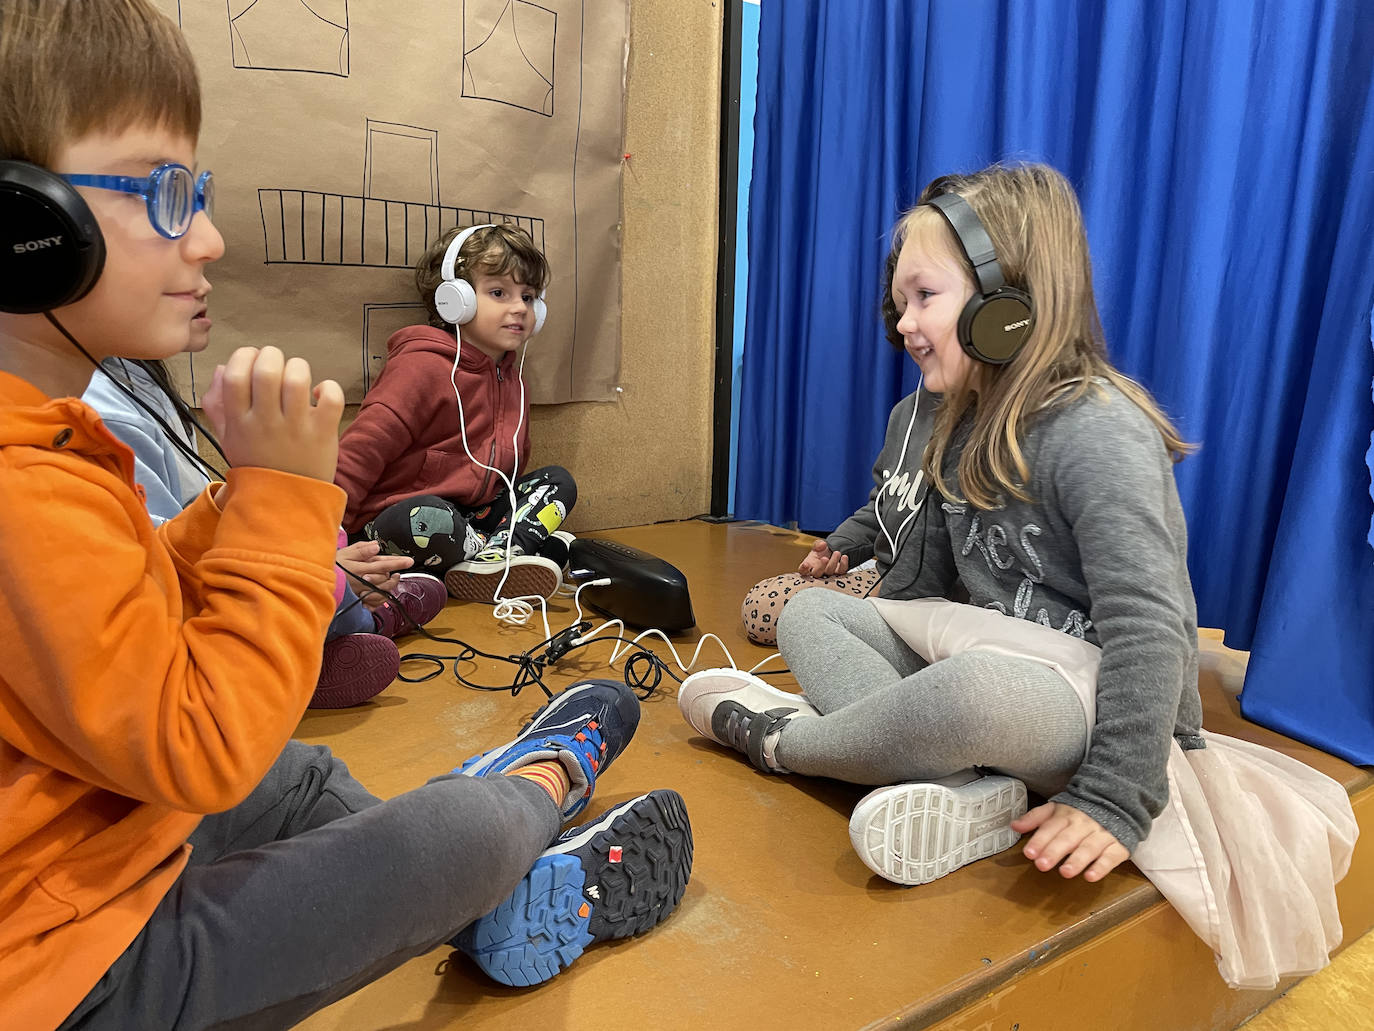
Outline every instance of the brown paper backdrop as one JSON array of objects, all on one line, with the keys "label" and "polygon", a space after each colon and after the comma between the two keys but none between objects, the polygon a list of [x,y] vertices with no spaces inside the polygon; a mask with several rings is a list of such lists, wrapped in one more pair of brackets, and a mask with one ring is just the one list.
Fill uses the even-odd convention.
[{"label": "brown paper backdrop", "polygon": [[386,337],[402,325],[426,321],[413,285],[413,265],[430,239],[452,224],[512,220],[528,228],[548,255],[553,272],[546,328],[531,342],[524,374],[534,403],[613,399],[620,371],[620,199],[624,83],[629,15],[628,0],[309,0],[157,0],[181,25],[197,58],[206,102],[199,161],[217,173],[217,223],[229,243],[226,257],[212,268],[212,348],[177,371],[194,398],[205,385],[207,370],[237,346],[273,343],[308,358],[319,376],[336,378],[355,402],[381,367]]},{"label": "brown paper backdrop", "polygon": [[710,494],[719,114],[723,12],[712,0],[634,0],[630,14],[630,41],[625,102],[625,152],[630,153],[623,176],[622,362],[613,403],[573,403],[535,406],[531,414],[532,466],[560,463],[575,473],[580,497],[567,526],[576,532],[689,517],[707,510]]}]

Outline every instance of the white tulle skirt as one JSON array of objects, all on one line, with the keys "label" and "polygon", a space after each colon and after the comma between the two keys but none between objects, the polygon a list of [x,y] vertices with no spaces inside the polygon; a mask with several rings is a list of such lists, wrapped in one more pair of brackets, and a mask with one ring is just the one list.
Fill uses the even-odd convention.
[{"label": "white tulle skirt", "polygon": [[[1203,731],[1206,748],[1184,750],[1173,740],[1167,765],[1169,799],[1131,859],[1214,952],[1221,976],[1233,988],[1273,988],[1281,977],[1308,974],[1324,967],[1343,936],[1333,887],[1347,872],[1359,828],[1343,785],[1278,751],[1245,741]],[[991,610],[939,600],[895,601],[869,598],[886,621],[913,650],[932,663],[973,648],[1041,662],[1058,672],[1074,689],[1083,704],[1087,727],[1094,727],[1096,682],[1100,651],[1096,646],[1043,626]]]}]

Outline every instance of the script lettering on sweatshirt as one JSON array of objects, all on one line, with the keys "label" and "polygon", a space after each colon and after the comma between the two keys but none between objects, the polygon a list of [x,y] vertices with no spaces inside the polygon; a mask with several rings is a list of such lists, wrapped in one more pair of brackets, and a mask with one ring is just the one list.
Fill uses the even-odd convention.
[{"label": "script lettering on sweatshirt", "polygon": [[1002,524],[985,519],[986,513],[974,510],[970,519],[968,505],[943,501],[942,506],[948,517],[967,518],[968,529],[961,547],[961,555],[967,557],[977,548],[993,576],[1015,568],[1022,578],[1009,613],[1006,605],[999,601],[989,602],[986,606],[1002,613],[1029,620],[1081,639],[1092,625],[1086,614],[1076,609],[1069,611],[1063,625],[1054,627],[1046,608],[1040,607],[1032,613],[1035,589],[1044,579],[1043,566],[1032,540],[1042,535],[1043,529],[1035,523],[1026,523],[1016,536],[1020,552],[1010,546],[1008,531]]}]

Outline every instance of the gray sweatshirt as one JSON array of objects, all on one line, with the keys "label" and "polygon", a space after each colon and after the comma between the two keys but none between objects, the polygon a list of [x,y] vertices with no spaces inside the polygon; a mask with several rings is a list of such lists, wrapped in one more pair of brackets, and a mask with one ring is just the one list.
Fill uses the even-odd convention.
[{"label": "gray sweatshirt", "polygon": [[874,486],[870,492],[868,503],[843,522],[826,540],[832,550],[850,557],[850,568],[874,558],[881,575],[887,573],[893,558],[892,540],[900,546],[919,526],[920,517],[911,518],[925,490],[924,480],[917,484],[917,478],[931,433],[938,396],[919,389],[898,402],[890,413],[884,443],[873,467]]},{"label": "gray sweatshirt", "polygon": [[[888,580],[912,585],[902,597],[945,597],[957,578],[967,589],[971,603],[1034,621],[1101,646],[1096,721],[1088,754],[1066,789],[1053,799],[1085,811],[1131,850],[1144,838],[1168,797],[1165,769],[1171,734],[1184,749],[1202,747],[1195,601],[1186,564],[1186,527],[1169,457],[1159,433],[1144,411],[1102,380],[1080,400],[1044,409],[1029,425],[1022,440],[1030,472],[1030,503],[1013,500],[990,512],[933,493],[913,535],[901,548]],[[946,484],[956,484],[957,448],[951,448],[945,463]]]}]

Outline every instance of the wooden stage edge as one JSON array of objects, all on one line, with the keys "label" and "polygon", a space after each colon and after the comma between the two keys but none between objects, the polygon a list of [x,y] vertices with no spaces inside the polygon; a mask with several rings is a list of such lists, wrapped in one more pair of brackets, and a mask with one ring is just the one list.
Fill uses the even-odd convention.
[{"label": "wooden stage edge", "polygon": [[[637,736],[600,787],[586,818],[654,787],[675,787],[686,799],[697,845],[692,880],[676,913],[642,938],[592,947],[563,973],[536,989],[507,989],[488,981],[467,958],[441,950],[420,957],[304,1022],[307,1031],[535,1027],[931,1029],[946,1031],[1230,1031],[1297,981],[1286,981],[1272,991],[1232,991],[1220,979],[1211,953],[1130,863],[1095,885],[1038,872],[1014,848],[918,888],[900,888],[872,875],[849,847],[847,819],[865,789],[837,782],[761,774],[735,755],[697,736],[679,714],[670,683],[643,703]],[[330,745],[373,792],[389,798],[512,736],[544,698],[535,686],[518,695],[476,692],[458,685],[450,672],[423,683],[400,683],[359,709],[308,713],[297,733],[302,740]],[[738,667],[748,669],[770,653],[749,643],[740,624],[740,600],[757,580],[796,568],[812,538],[763,524],[686,521],[587,533],[638,547],[675,565],[688,579],[698,627],[670,637],[686,662],[703,632],[718,634]],[[1201,683],[1207,729],[1274,747],[1335,778],[1349,789],[1363,831],[1374,827],[1374,774],[1243,720],[1237,702],[1246,659],[1203,632]],[[488,607],[453,602],[430,628],[500,655],[518,653],[544,639],[543,623],[517,628],[497,626]],[[1374,850],[1362,835],[1349,873],[1337,890],[1347,945],[1374,926]],[[609,644],[577,650],[545,677],[552,691],[589,677],[619,677],[607,664]],[[509,667],[468,662],[463,675],[491,684],[510,681]],[[548,613],[554,632],[574,621],[572,604],[558,599]],[[696,668],[728,664],[719,648],[708,642]],[[445,650],[413,637],[401,647],[406,654]],[[787,675],[770,679],[784,689],[797,689]],[[661,640],[654,651],[672,661]]]}]

